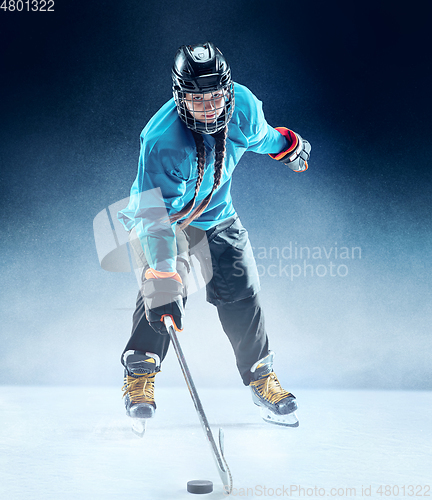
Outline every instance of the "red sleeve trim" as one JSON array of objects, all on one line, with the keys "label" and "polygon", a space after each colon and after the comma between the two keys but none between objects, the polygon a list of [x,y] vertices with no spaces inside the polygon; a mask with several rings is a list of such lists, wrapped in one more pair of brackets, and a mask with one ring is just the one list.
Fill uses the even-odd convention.
[{"label": "red sleeve trim", "polygon": [[289,148],[279,153],[275,154],[269,154],[270,157],[276,160],[279,160],[285,157],[286,155],[295,150],[299,142],[297,135],[291,130],[284,127],[276,127],[275,129],[285,137],[287,138],[290,143]]}]

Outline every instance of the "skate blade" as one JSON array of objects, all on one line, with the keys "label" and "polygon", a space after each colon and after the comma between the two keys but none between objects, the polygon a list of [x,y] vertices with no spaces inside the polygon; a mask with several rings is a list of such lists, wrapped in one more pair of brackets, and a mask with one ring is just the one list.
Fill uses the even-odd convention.
[{"label": "skate blade", "polygon": [[266,408],[261,408],[261,416],[264,421],[274,424],[289,427],[299,427],[299,421],[295,412],[285,415],[277,415],[271,412]]},{"label": "skate blade", "polygon": [[133,433],[142,438],[144,436],[146,428],[146,421],[147,419],[138,418],[134,418],[131,425]]}]

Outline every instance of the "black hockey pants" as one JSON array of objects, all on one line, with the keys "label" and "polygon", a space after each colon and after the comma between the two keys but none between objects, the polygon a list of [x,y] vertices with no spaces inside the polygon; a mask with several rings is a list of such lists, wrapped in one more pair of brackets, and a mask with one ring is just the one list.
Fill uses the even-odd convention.
[{"label": "black hockey pants", "polygon": [[[203,231],[189,226],[183,231],[177,234],[177,270],[187,290],[190,267],[189,256],[193,254],[199,261],[202,275],[206,283],[207,301],[215,305],[223,328],[230,341],[234,351],[238,368],[244,384],[248,385],[250,381],[250,369],[254,363],[268,354],[268,339],[265,329],[263,313],[258,299],[259,283],[258,272],[246,230],[242,225],[238,216],[235,216],[207,231]],[[165,357],[170,343],[170,336],[157,333],[150,326],[146,318],[142,295],[139,291],[133,319],[132,333],[124,351],[133,350],[156,353],[162,361]],[[133,229],[130,238],[135,254],[141,261],[144,267],[143,276],[148,266],[138,239]]]}]

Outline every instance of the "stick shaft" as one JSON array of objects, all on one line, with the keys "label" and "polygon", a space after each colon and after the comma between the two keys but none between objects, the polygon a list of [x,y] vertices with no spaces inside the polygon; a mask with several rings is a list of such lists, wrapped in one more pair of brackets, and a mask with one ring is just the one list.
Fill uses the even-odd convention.
[{"label": "stick shaft", "polygon": [[175,330],[171,317],[165,315],[164,321],[172,342],[182,371],[192,399],[202,426],[207,438],[221,478],[224,486],[230,493],[232,489],[232,480],[231,475],[223,454],[219,450],[214,439],[213,435],[197,391]]}]

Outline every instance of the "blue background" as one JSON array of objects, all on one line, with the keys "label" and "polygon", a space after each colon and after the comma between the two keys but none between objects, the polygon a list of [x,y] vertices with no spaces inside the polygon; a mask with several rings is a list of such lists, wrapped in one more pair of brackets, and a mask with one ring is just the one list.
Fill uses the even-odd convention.
[{"label": "blue background", "polygon": [[[430,119],[431,113],[428,27],[432,8],[424,3],[367,2],[348,7],[346,2],[288,2],[234,1],[205,2],[142,1],[108,2],[55,2],[55,12],[0,12],[1,121],[0,126],[1,195],[1,323],[0,384],[121,384],[120,354],[128,337],[137,286],[134,275],[107,273],[99,267],[91,224],[99,211],[126,197],[136,174],[140,130],[171,95],[170,71],[174,53],[181,44],[212,40],[231,63],[234,80],[248,86],[263,103],[268,123],[293,128],[310,141],[313,147],[309,172],[296,175],[268,157],[246,154],[234,174],[233,201],[255,248],[286,247],[361,247],[361,258],[332,262],[348,266],[347,276],[270,276],[267,269],[280,261],[276,257],[256,258],[262,269],[262,295],[272,347],[277,353],[276,372],[296,387],[431,389],[430,338],[431,306]],[[185,341],[203,382],[239,384],[231,353],[213,308],[205,303],[202,293],[190,298]],[[179,383],[167,362],[167,383]],[[282,265],[302,264],[302,260],[285,260]],[[329,265],[328,258],[307,263]],[[203,333],[202,318],[208,320]]]}]

